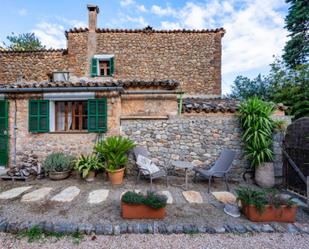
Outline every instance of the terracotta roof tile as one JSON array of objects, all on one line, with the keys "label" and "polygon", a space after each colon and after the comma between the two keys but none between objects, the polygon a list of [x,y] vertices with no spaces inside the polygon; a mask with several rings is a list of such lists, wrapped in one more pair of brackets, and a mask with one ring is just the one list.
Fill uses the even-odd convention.
[{"label": "terracotta roof tile", "polygon": [[[96,29],[97,34],[98,33],[220,33],[224,36],[225,32],[224,28],[211,29],[193,30],[184,29],[172,30],[156,30],[152,28],[147,27],[143,29],[116,29],[100,28]],[[67,38],[68,34],[69,33],[78,33],[87,32],[90,30],[87,28],[74,28],[64,32]]]},{"label": "terracotta roof tile", "polygon": [[93,80],[88,80],[80,79],[82,80],[71,82],[73,81],[61,82],[63,81],[53,82],[47,82],[49,81],[41,82],[26,82],[6,84],[0,84],[0,93],[2,88],[46,88],[69,87],[114,87],[112,86],[119,87],[125,87],[123,88],[132,87],[145,87],[160,86],[164,88],[170,89],[174,89],[179,86],[179,82],[174,80],[154,80],[150,81],[136,80],[138,79],[132,80],[113,80],[115,79],[100,81]]}]

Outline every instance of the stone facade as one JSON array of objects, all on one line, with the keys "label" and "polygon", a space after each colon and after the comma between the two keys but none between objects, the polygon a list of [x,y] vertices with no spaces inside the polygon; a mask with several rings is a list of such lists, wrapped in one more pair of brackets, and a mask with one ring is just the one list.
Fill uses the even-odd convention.
[{"label": "stone facade", "polygon": [[[168,120],[121,120],[121,129],[123,134],[134,140],[138,144],[148,148],[155,163],[171,167],[171,160],[183,160],[191,162],[195,165],[199,165],[203,163],[210,166],[218,157],[223,148],[229,148],[237,152],[230,175],[233,180],[240,181],[242,180],[241,176],[249,166],[248,162],[245,158],[243,152],[244,147],[241,138],[242,132],[240,128],[237,115],[231,114],[221,114],[209,114],[209,115],[175,117]],[[276,133],[274,146],[275,162],[277,180],[277,184],[281,183],[282,172],[280,170],[280,166],[282,170],[281,149],[282,136]]]},{"label": "stone facade", "polygon": [[[21,162],[23,157],[28,154],[34,153],[38,156],[39,162],[42,162],[46,156],[53,152],[63,152],[75,155],[87,154],[92,152],[95,143],[100,137],[99,133],[77,132],[72,132],[68,133],[62,132],[36,133],[30,133],[28,130],[28,103],[30,95],[20,95],[16,100],[16,125],[17,123],[16,132],[16,160],[17,164]],[[119,96],[108,97],[108,132],[102,136],[119,135],[120,123],[120,113],[119,113],[121,101]],[[9,165],[13,167],[14,159],[14,147],[15,139],[14,130],[15,100],[11,97],[9,104],[9,142],[10,146],[9,155]],[[40,95],[32,94],[31,98],[41,98]],[[97,93],[98,96],[106,96],[105,92],[101,94]]]},{"label": "stone facade", "polygon": [[18,81],[48,81],[50,76],[53,71],[60,71],[67,70],[68,66],[67,54],[65,50],[42,50],[44,51],[28,52],[7,52],[9,51],[0,52],[0,84],[9,83],[15,83]]}]

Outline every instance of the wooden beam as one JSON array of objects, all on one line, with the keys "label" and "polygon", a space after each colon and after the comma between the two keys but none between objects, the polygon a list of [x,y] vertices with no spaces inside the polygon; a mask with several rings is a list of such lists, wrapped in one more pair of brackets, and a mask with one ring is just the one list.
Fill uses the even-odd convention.
[{"label": "wooden beam", "polygon": [[76,109],[74,108],[76,108],[75,103],[76,105],[76,102],[72,102],[72,130],[75,130],[76,129],[75,125],[76,127],[75,120],[75,113]]}]

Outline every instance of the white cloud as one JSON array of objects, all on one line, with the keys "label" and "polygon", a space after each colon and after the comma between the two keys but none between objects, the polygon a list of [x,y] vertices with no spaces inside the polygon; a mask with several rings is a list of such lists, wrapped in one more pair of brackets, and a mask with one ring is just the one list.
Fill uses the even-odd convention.
[{"label": "white cloud", "polygon": [[135,4],[135,1],[133,0],[122,0],[121,2],[120,0],[120,4],[123,8],[124,7]]},{"label": "white cloud", "polygon": [[28,14],[28,10],[26,9],[20,9],[17,11],[18,15],[23,16],[29,15]]},{"label": "white cloud", "polygon": [[138,11],[141,12],[146,13],[147,11],[146,7],[143,5],[138,5],[136,6]]},{"label": "white cloud", "polygon": [[148,25],[147,21],[145,21],[144,17],[141,16],[137,17],[126,16],[124,21],[132,22],[134,23],[138,23],[136,24],[140,27],[146,27]]},{"label": "white cloud", "polygon": [[40,22],[42,23],[37,24],[36,28],[32,30],[42,43],[44,45],[48,48],[65,48],[66,46],[66,40],[64,34],[65,29],[63,25],[45,22]]},{"label": "white cloud", "polygon": [[180,24],[176,22],[162,21],[161,24],[162,29],[169,30],[174,30],[181,29],[181,28]]},{"label": "white cloud", "polygon": [[161,7],[157,5],[153,5],[151,8],[151,12],[157,15],[162,16],[175,16],[177,13],[178,12],[174,9],[170,7],[169,6],[165,8],[163,7]]}]

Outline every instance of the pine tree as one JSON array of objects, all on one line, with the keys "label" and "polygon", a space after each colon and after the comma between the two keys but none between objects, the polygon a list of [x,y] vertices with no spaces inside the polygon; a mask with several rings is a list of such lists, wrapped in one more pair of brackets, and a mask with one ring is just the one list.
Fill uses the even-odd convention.
[{"label": "pine tree", "polygon": [[308,62],[309,52],[309,32],[308,34],[309,26],[309,0],[286,0],[286,2],[290,4],[288,15],[287,15],[285,20],[287,29],[290,33],[291,38],[286,44],[284,50],[283,58],[285,62],[290,68],[294,68],[298,65],[304,64]]}]

